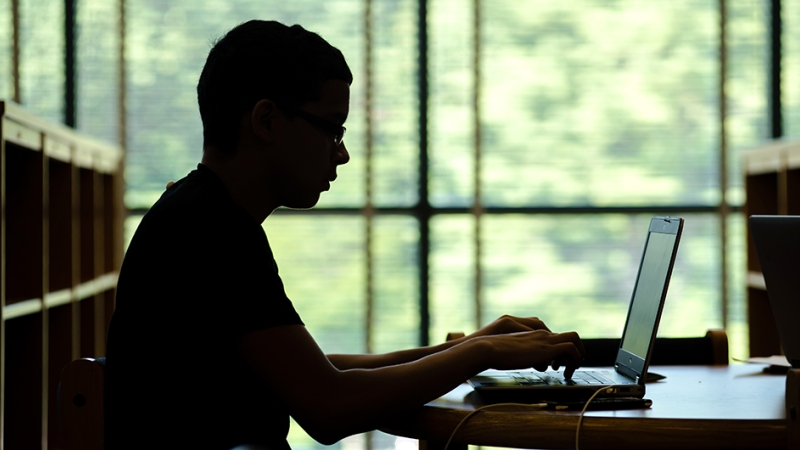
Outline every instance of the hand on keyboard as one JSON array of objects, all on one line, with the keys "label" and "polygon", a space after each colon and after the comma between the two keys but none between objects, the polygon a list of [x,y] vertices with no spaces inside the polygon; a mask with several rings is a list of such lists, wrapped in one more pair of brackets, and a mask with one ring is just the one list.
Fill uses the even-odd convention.
[{"label": "hand on keyboard", "polygon": [[554,333],[544,329],[499,335],[483,336],[478,338],[486,341],[491,344],[491,350],[489,356],[492,368],[504,370],[511,370],[526,367],[532,367],[540,371],[546,371],[549,365],[555,370],[564,368],[564,377],[569,380],[577,368],[585,353],[583,346],[577,333],[573,332],[559,333]]}]

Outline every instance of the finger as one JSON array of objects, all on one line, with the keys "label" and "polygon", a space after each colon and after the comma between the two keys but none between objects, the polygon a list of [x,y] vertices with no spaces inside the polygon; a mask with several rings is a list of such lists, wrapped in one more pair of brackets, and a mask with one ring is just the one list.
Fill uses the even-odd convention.
[{"label": "finger", "polygon": [[558,359],[563,362],[572,363],[578,363],[583,360],[583,355],[576,346],[574,342],[566,342],[558,344],[557,343],[557,347],[560,351]]},{"label": "finger", "polygon": [[566,332],[562,333],[552,333],[549,338],[549,342],[553,344],[564,343],[569,343],[573,344],[578,355],[579,355],[578,360],[582,359],[585,355],[585,350],[579,336],[576,332]]},{"label": "finger", "polygon": [[577,339],[578,340],[574,342],[576,346],[576,347],[581,355],[582,360],[585,356],[586,352],[582,342],[579,337],[577,333],[575,333],[575,335]]},{"label": "finger", "polygon": [[543,321],[537,317],[528,317],[526,318],[512,317],[515,321],[523,325],[531,330],[540,330],[551,331],[547,325]]},{"label": "finger", "polygon": [[544,372],[548,370],[548,365],[546,364],[537,364],[533,366],[534,369],[541,372]]},{"label": "finger", "polygon": [[174,185],[175,183],[176,182],[171,180],[166,183],[166,189],[168,189]]},{"label": "finger", "polygon": [[574,373],[578,366],[566,366],[564,372],[564,376],[566,380],[571,380]]},{"label": "finger", "polygon": [[537,330],[531,327],[532,323],[523,319],[515,317],[509,316],[505,316],[500,319],[501,323],[499,328],[506,334],[523,332],[533,331]]},{"label": "finger", "polygon": [[[561,367],[582,362],[584,360],[581,358],[575,358],[572,353],[568,355],[559,355],[550,363],[555,367]],[[578,354],[580,353],[575,353]]]},{"label": "finger", "polygon": [[577,347],[571,342],[564,342],[555,345],[554,348],[558,355],[553,361],[553,368],[557,370],[563,365],[564,367],[564,375],[566,379],[570,379],[575,371],[580,365],[582,358],[582,356]]},{"label": "finger", "polygon": [[[508,315],[504,315],[491,324],[487,329],[490,334],[509,334],[536,331],[550,331],[542,321],[536,318],[522,318]],[[479,334],[484,331],[486,330],[479,330]]]}]

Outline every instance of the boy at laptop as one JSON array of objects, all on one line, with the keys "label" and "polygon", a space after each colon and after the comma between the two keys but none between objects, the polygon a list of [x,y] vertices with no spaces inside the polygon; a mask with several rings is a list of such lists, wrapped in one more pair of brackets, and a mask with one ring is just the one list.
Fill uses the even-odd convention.
[{"label": "boy at laptop", "polygon": [[315,440],[328,445],[352,434],[374,429],[395,415],[417,408],[485,369],[565,367],[569,377],[584,355],[577,333],[552,333],[540,319],[504,317],[462,339],[430,347],[377,355],[324,355],[287,298],[261,224],[276,207],[311,208],[336,177],[337,167],[350,159],[343,140],[352,75],[341,53],[313,32],[272,22],[250,21],[235,28],[213,46],[198,82],[198,101],[204,128],[203,157],[197,169],[170,187],[144,217],[129,246],[119,278],[116,306],[109,332],[107,366],[107,448],[229,448],[247,444],[286,450],[290,414]]}]

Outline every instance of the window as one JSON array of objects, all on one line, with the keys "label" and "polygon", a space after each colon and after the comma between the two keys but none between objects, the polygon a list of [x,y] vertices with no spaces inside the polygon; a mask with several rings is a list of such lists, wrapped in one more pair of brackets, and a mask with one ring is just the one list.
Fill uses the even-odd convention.
[{"label": "window", "polygon": [[19,78],[20,98],[24,105],[39,116],[54,121],[61,121],[64,95],[64,59],[63,55],[64,37],[64,7],[63,3],[38,0],[17,0],[19,15]]},{"label": "window", "polygon": [[[736,143],[727,160],[731,182],[721,178],[720,3],[710,0],[553,3],[488,0],[480,2],[428,1],[425,34],[419,30],[418,1],[326,2],[322,11],[299,2],[271,7],[269,17],[315,30],[345,53],[355,75],[347,141],[352,160],[313,212],[278,212],[265,223],[289,296],[326,352],[388,351],[442,339],[447,331],[474,329],[501,314],[540,315],[555,330],[576,329],[586,337],[619,336],[651,214],[683,215],[688,220],[661,328],[662,336],[697,335],[728,322],[733,344],[743,338],[743,293],[735,282],[743,271],[742,217],[720,213],[728,189],[741,189],[734,152],[765,139],[765,61],[758,60],[766,31],[763,8],[750,3],[731,2],[728,49],[733,83],[730,117],[742,123],[735,128]],[[144,0],[129,2],[128,91],[128,206],[144,209],[160,194],[166,181],[180,177],[193,168],[200,155],[200,127],[194,99],[195,83],[211,40],[239,21],[261,16],[261,3],[243,1],[228,9],[212,2],[163,4]],[[373,446],[392,445],[392,440],[375,433]],[[313,444],[293,431],[293,446]],[[723,262],[722,232],[732,248]],[[419,85],[420,61],[427,62],[422,72],[428,86]],[[743,200],[739,195],[727,206],[735,210]],[[361,445],[358,437],[341,445]],[[429,165],[419,159],[422,146]]]},{"label": "window", "polygon": [[[5,98],[12,99],[14,90],[13,81],[15,77],[11,76],[13,64],[12,49],[9,45],[0,46],[0,72],[4,75],[0,77],[0,97]],[[0,1],[0,42],[12,42],[14,26],[13,28],[11,5],[9,0]]]},{"label": "window", "polygon": [[786,135],[793,138],[800,136],[800,87],[795,81],[800,75],[800,26],[800,4],[795,0],[786,0],[783,5],[782,12],[784,20],[782,29],[783,57],[782,87],[784,107],[784,127]]},{"label": "window", "polygon": [[[381,352],[442,340],[448,331],[471,331],[504,313],[541,316],[555,330],[575,329],[585,337],[619,337],[649,218],[656,214],[685,216],[686,226],[660,331],[663,336],[697,335],[712,327],[727,327],[733,356],[747,355],[743,190],[739,154],[772,137],[770,32],[771,2],[752,0],[599,1],[431,0],[164,1],[124,0],[124,16],[117,2],[77,0],[77,127],[84,132],[114,142],[124,135],[129,236],[169,180],[181,178],[195,167],[201,156],[202,133],[194,89],[212,41],[242,21],[257,17],[304,25],[342,50],[354,74],[346,140],[352,159],[314,211],[278,211],[264,223],[290,297],[323,350],[334,352]],[[34,114],[60,121],[64,107],[64,4],[39,0],[0,0],[0,40],[12,42],[13,5],[18,5],[19,43],[0,48],[0,71],[20,77],[0,76],[0,95],[19,99]],[[799,137],[800,89],[798,85],[800,31],[798,0],[782,1],[780,110],[785,136]],[[296,449],[315,445],[295,427],[291,439]],[[394,446],[394,440],[375,432],[371,447]],[[365,448],[368,437],[357,435],[339,446]],[[124,55],[119,55],[120,24],[124,22]],[[19,48],[20,65],[14,67],[14,48]]]}]

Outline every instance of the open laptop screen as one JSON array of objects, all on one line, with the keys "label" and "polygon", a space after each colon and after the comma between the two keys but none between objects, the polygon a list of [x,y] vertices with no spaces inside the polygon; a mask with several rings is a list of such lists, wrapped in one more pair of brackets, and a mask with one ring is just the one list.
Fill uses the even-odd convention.
[{"label": "open laptop screen", "polygon": [[670,277],[677,252],[679,241],[683,226],[683,218],[654,217],[651,221],[648,235],[627,318],[614,369],[626,376],[638,380],[646,375],[652,349],[655,340],[660,318],[667,292]]},{"label": "open laptop screen", "polygon": [[670,269],[672,256],[677,235],[654,232],[650,232],[649,235],[634,293],[626,326],[623,335],[622,348],[627,351],[643,359],[645,359],[655,331],[657,327],[656,321],[658,316],[665,285]]}]

